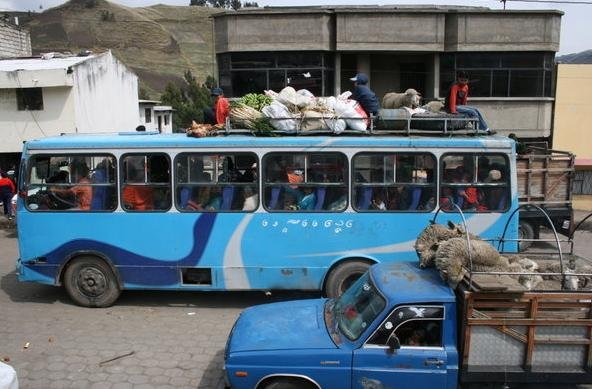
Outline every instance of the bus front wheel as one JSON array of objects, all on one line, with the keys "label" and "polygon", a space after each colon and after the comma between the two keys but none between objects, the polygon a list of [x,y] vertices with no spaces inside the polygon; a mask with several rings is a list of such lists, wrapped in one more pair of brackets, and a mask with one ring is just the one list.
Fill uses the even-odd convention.
[{"label": "bus front wheel", "polygon": [[371,265],[370,263],[357,260],[345,262],[340,264],[331,271],[327,278],[325,289],[326,296],[330,298],[337,298],[344,292],[362,275],[366,272]]},{"label": "bus front wheel", "polygon": [[79,305],[89,307],[107,307],[112,305],[120,295],[121,291],[114,273],[107,263],[101,259],[94,257],[86,256],[74,259],[67,268],[64,275],[64,285],[70,297]]}]

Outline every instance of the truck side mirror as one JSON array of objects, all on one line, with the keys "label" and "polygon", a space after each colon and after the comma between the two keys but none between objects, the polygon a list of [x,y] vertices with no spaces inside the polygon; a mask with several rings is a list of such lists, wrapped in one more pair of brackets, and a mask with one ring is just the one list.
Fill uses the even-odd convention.
[{"label": "truck side mirror", "polygon": [[388,338],[387,343],[388,348],[387,350],[387,354],[392,354],[398,349],[401,347],[400,342],[397,336],[393,335]]}]

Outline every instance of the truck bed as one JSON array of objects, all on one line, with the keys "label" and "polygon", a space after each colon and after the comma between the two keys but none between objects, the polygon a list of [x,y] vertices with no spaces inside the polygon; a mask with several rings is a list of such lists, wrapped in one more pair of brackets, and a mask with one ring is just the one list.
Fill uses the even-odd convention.
[{"label": "truck bed", "polygon": [[[546,280],[548,290],[527,291],[507,276],[496,276],[474,275],[471,283],[462,283],[457,290],[459,305],[459,350],[461,363],[460,378],[463,383],[487,382],[558,383],[592,383],[592,290],[589,285],[577,291],[561,290],[559,281]],[[566,258],[566,260],[584,260],[580,258]]]}]

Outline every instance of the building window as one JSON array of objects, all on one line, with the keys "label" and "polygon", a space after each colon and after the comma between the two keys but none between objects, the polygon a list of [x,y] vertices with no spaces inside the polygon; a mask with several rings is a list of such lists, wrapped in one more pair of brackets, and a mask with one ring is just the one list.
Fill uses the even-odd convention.
[{"label": "building window", "polygon": [[145,108],[145,115],[144,113],[145,119],[145,123],[151,123],[152,119],[151,110],[150,108]]},{"label": "building window", "polygon": [[43,101],[42,88],[20,88],[16,89],[17,103],[17,108],[19,111],[30,110],[43,110]]},{"label": "building window", "polygon": [[228,97],[239,97],[248,93],[261,93],[267,89],[278,91],[289,85],[297,89],[306,89],[318,96],[333,95],[334,60],[332,55],[315,52],[294,52],[268,53],[254,52],[252,53],[238,53],[220,54],[218,58],[220,78],[220,84]]},{"label": "building window", "polygon": [[552,85],[554,62],[554,54],[545,52],[514,52],[510,53],[498,52],[491,53],[453,53],[441,55],[440,64],[440,97],[444,97],[454,81],[458,71],[465,71],[469,74],[470,86],[469,97],[552,97],[554,93]]}]

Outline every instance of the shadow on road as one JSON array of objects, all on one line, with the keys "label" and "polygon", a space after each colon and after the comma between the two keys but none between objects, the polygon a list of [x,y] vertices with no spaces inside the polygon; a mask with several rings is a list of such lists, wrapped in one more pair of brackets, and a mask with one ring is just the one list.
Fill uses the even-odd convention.
[{"label": "shadow on road", "polygon": [[28,302],[37,303],[53,304],[57,301],[70,303],[70,301],[64,290],[61,288],[29,282],[19,282],[17,279],[16,271],[13,271],[3,276],[0,280],[0,289],[7,294],[11,301],[15,302],[24,303]]},{"label": "shadow on road", "polygon": [[201,380],[198,385],[197,389],[215,389],[224,388],[224,380],[222,367],[223,365],[223,354],[224,350],[221,349],[211,358],[209,363],[203,373]]},{"label": "shadow on road", "polygon": [[115,304],[126,306],[165,306],[215,308],[243,308],[254,305],[288,300],[314,298],[320,298],[320,292],[305,292],[283,291],[273,292],[269,295],[262,291],[228,291],[224,292],[216,291],[203,292],[187,291],[124,291],[119,299]]},{"label": "shadow on road", "polygon": [[[243,308],[253,305],[297,299],[314,298],[320,297],[320,292],[304,292],[282,291],[267,293],[260,291],[242,291],[226,292],[214,291],[206,292],[184,291],[167,291],[125,290],[114,305],[122,306],[157,307],[166,306],[179,307],[230,308]],[[37,303],[52,304],[57,301],[69,305],[74,305],[73,301],[69,298],[64,288],[27,282],[18,282],[15,270],[0,278],[0,289],[6,293],[12,302],[27,303]]]}]

